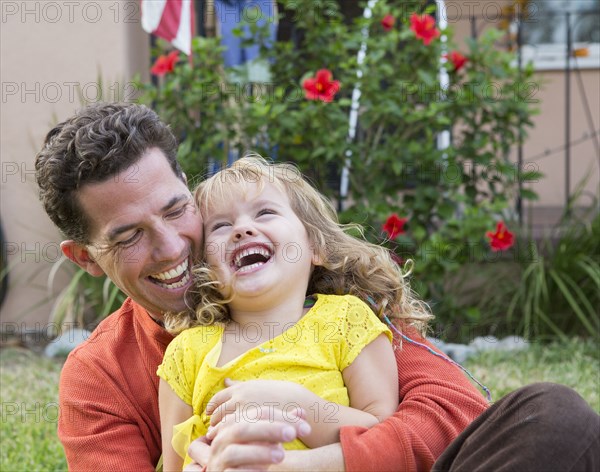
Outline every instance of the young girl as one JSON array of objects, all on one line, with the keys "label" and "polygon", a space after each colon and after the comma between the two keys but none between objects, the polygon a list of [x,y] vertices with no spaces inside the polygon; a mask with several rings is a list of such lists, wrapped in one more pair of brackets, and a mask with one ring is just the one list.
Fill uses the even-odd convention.
[{"label": "young girl", "polygon": [[271,164],[259,157],[246,157],[202,183],[197,190],[196,198],[203,216],[206,264],[195,271],[198,281],[194,302],[195,313],[171,314],[164,319],[168,330],[179,334],[169,346],[158,372],[160,377],[159,400],[162,427],[164,470],[180,470],[190,441],[204,434],[228,413],[238,411],[241,415],[250,399],[233,396],[230,387],[224,391],[226,379],[258,382],[264,408],[303,408],[313,431],[307,437],[285,444],[286,448],[316,447],[339,441],[339,428],[347,425],[372,426],[391,415],[398,406],[398,379],[390,331],[362,300],[366,300],[381,312],[424,330],[430,315],[423,304],[412,298],[401,271],[385,249],[349,235],[339,223],[330,202],[305,181],[294,166],[286,164]]}]

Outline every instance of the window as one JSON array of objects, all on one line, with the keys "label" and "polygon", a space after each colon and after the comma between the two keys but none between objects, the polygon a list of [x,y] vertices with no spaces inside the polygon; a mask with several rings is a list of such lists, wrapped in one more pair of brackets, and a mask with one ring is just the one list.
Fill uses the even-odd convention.
[{"label": "window", "polygon": [[567,12],[571,13],[570,18],[572,45],[572,52],[571,67],[586,68],[600,68],[600,0],[535,0],[526,2],[525,11],[525,18],[522,24],[523,62],[533,61],[536,70],[562,69],[566,67],[567,27]]}]

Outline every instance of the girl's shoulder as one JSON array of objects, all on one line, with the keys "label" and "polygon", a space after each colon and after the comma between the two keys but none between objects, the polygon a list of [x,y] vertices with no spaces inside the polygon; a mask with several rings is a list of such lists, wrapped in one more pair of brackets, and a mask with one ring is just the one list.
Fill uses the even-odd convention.
[{"label": "girl's shoulder", "polygon": [[336,305],[340,308],[345,308],[350,309],[357,308],[362,309],[366,308],[370,310],[369,306],[366,302],[359,298],[353,295],[348,294],[340,295],[334,295],[316,294],[315,296],[318,301],[317,305]]},{"label": "girl's shoulder", "polygon": [[361,299],[353,295],[335,295],[315,294],[316,301],[314,305],[311,309],[311,314],[310,318],[315,322],[321,324],[333,322],[340,324],[344,324],[351,320],[353,320],[376,317],[372,309]]},{"label": "girl's shoulder", "polygon": [[198,326],[186,329],[176,336],[171,343],[172,345],[199,346],[209,346],[220,340],[223,330],[223,325],[214,324],[216,325],[204,326]]}]

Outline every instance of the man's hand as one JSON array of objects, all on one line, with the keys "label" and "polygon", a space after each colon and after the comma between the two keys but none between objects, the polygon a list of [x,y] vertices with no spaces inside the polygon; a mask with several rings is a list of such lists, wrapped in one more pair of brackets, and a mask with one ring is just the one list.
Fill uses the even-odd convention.
[{"label": "man's hand", "polygon": [[271,408],[249,407],[244,410],[244,417],[253,419],[253,421],[244,420],[236,422],[236,414],[232,413],[224,417],[216,427],[210,429],[206,437],[199,438],[190,445],[188,453],[195,463],[186,467],[185,472],[196,472],[202,470],[199,464],[206,465],[208,471],[223,471],[233,469],[268,470],[271,465],[279,463],[284,459],[284,452],[282,444],[310,434],[310,425],[304,420],[305,412],[301,410],[287,411]]}]

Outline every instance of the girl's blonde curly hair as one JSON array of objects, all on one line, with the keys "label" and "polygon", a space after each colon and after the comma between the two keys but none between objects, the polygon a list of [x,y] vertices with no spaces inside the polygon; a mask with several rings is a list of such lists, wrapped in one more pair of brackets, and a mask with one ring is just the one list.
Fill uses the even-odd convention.
[{"label": "girl's blonde curly hair", "polygon": [[[352,294],[369,303],[376,313],[398,320],[401,327],[413,326],[424,336],[429,320],[433,318],[425,303],[414,296],[407,281],[410,270],[405,273],[392,258],[388,250],[365,240],[360,225],[340,225],[333,204],[308,183],[294,165],[286,163],[272,163],[257,155],[250,154],[204,181],[196,189],[195,198],[200,211],[205,215],[212,204],[230,196],[234,185],[236,192],[243,192],[258,184],[260,192],[266,183],[273,184],[288,196],[292,209],[304,225],[314,251],[322,264],[314,267],[306,294]],[[227,303],[232,299],[222,294],[215,272],[206,263],[194,267],[195,289],[186,294],[187,305],[194,308],[187,312],[165,315],[165,326],[173,334],[194,326],[228,322],[230,318]],[[360,237],[349,235],[350,231],[358,233]]]}]

